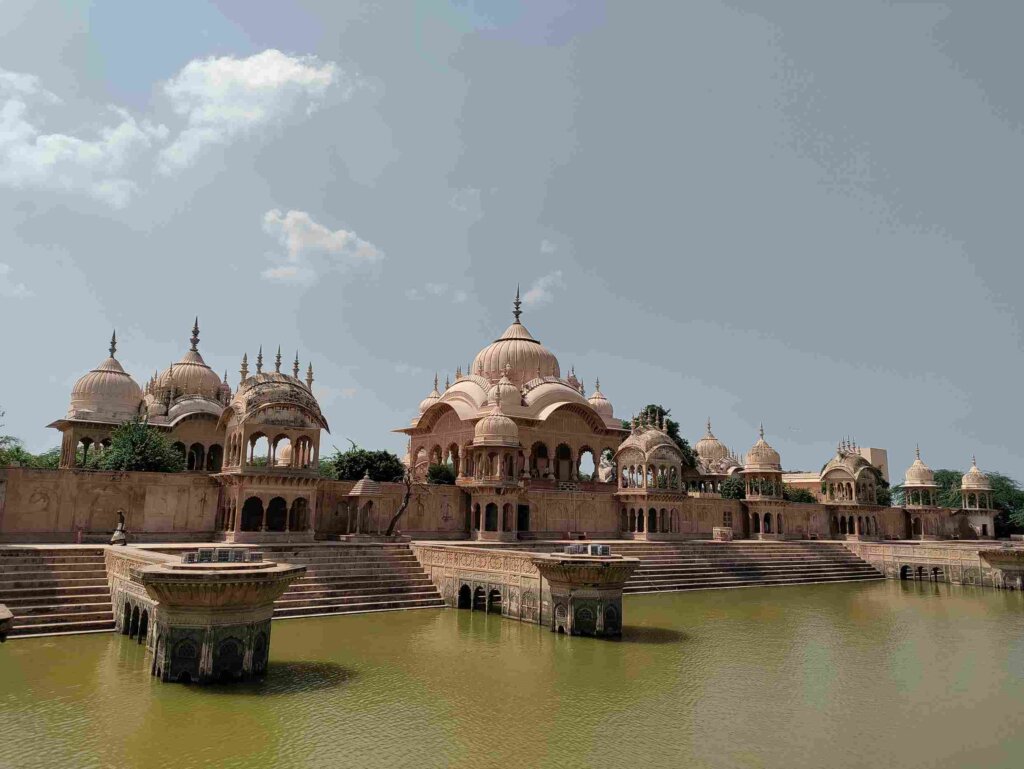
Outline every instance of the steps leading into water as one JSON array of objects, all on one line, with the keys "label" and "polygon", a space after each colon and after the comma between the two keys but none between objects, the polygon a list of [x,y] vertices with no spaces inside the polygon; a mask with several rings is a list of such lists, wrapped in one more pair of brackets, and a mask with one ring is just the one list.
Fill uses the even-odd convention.
[{"label": "steps leading into water", "polygon": [[444,607],[444,601],[420,565],[407,543],[339,543],[307,546],[266,546],[261,548],[268,559],[307,566],[307,573],[295,581],[275,604],[274,618],[282,618],[357,613],[406,609]]},{"label": "steps leading into water", "polygon": [[0,551],[0,602],[6,605],[13,615],[12,637],[95,631],[110,631],[114,629],[114,620],[102,548],[78,548],[2,547]]},{"label": "steps leading into water", "polygon": [[733,541],[729,542],[620,542],[613,545],[613,553],[641,558],[641,564],[626,584],[623,593],[642,593],[740,587],[805,584],[885,579],[878,571],[837,542],[794,541],[764,542]]}]

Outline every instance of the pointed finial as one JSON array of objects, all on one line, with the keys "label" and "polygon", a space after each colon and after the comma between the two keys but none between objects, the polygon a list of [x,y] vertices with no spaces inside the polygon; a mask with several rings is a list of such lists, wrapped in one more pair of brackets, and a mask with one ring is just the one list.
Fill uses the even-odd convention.
[{"label": "pointed finial", "polygon": [[226,368],[223,375],[223,383],[225,384],[229,384],[228,381],[228,373]]},{"label": "pointed finial", "polygon": [[109,353],[111,358],[115,358],[116,348],[116,330],[114,330],[111,337],[109,349]]},{"label": "pointed finial", "polygon": [[275,365],[275,371],[279,373],[280,371],[281,362],[282,358],[280,344],[276,352]]},{"label": "pointed finial", "polygon": [[295,379],[299,379],[300,367],[298,351],[296,351],[295,357],[293,363],[293,376]]},{"label": "pointed finial", "polygon": [[243,356],[240,369],[241,380],[243,381],[248,378],[248,364],[247,353],[244,353]]},{"label": "pointed finial", "polygon": [[457,368],[455,376],[456,380],[457,381],[461,380],[463,376],[461,364]]},{"label": "pointed finial", "polygon": [[976,460],[976,456],[972,453],[972,467],[977,468]]},{"label": "pointed finial", "polygon": [[446,374],[445,391],[447,391],[450,387],[451,385],[449,377]]},{"label": "pointed finial", "polygon": [[759,436],[763,441],[764,435],[763,421],[759,426]]},{"label": "pointed finial", "polygon": [[433,391],[437,392],[438,388],[438,381],[439,381],[437,372],[435,372],[434,380],[434,384]]},{"label": "pointed finial", "polygon": [[312,384],[314,380],[314,375],[313,368],[311,362],[307,365],[306,380],[307,386],[311,391]]},{"label": "pointed finial", "polygon": [[514,310],[513,314],[515,324],[520,322],[521,311],[520,287],[517,282],[517,287],[516,294],[514,302]]},{"label": "pointed finial", "polygon": [[710,417],[707,417],[706,424],[707,431],[710,435],[711,431],[711,421]]},{"label": "pointed finial", "polygon": [[595,388],[594,392],[595,394],[599,392],[600,392],[600,382],[599,377],[595,377]]},{"label": "pointed finial", "polygon": [[262,373],[263,359],[262,348],[261,344],[258,352],[256,368],[256,373],[258,374]]},{"label": "pointed finial", "polygon": [[921,459],[920,454],[919,443],[917,443],[915,449],[915,451],[916,457],[919,461]]}]

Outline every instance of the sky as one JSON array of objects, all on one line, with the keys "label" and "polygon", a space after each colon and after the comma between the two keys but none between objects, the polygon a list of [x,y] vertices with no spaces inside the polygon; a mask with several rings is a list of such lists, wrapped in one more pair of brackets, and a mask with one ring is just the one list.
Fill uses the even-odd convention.
[{"label": "sky", "polygon": [[619,415],[627,418],[649,402],[665,404],[692,443],[709,417],[720,440],[742,452],[754,442],[760,421],[787,469],[818,469],[843,437],[887,450],[894,475],[911,463],[916,442],[929,465],[965,469],[975,453],[980,467],[1023,478],[1021,236],[1024,159],[1021,3],[822,2],[475,2],[177,2],[4,0],[0,20],[0,315],[5,345],[0,392],[4,428],[38,452],[60,442],[48,423],[64,415],[75,379],[104,359],[112,328],[118,330],[118,358],[140,383],[182,356],[198,314],[204,359],[236,386],[241,355],[277,351],[315,367],[315,390],[332,430],[322,444],[404,450],[404,437],[390,431],[408,424],[437,372],[443,382],[507,327],[517,283],[524,293],[523,323],[592,389],[596,377]]}]

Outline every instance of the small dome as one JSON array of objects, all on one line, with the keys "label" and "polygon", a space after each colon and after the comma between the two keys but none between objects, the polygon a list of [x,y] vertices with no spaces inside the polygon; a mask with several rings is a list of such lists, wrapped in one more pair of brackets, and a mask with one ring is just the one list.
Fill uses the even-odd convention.
[{"label": "small dome", "polygon": [[560,374],[559,364],[554,354],[535,339],[521,323],[519,318],[521,314],[518,289],[514,305],[514,321],[499,338],[479,352],[474,358],[470,375],[477,374],[491,381],[495,381],[505,373],[513,385],[521,387],[533,379],[550,376],[558,378]]},{"label": "small dome", "polygon": [[222,380],[204,361],[198,350],[199,336],[198,320],[197,318],[192,331],[191,346],[179,362],[173,364],[160,375],[157,385],[160,390],[165,392],[172,390],[175,398],[184,396],[195,395],[216,400],[221,391]]},{"label": "small dome", "polygon": [[514,421],[502,413],[499,405],[495,404],[491,412],[486,416],[477,422],[474,431],[473,446],[496,446],[519,447],[518,427]]},{"label": "small dome", "polygon": [[917,446],[915,462],[907,470],[905,474],[905,487],[937,487],[934,478],[934,472],[921,460],[919,448]]},{"label": "small dome", "polygon": [[611,403],[600,390],[600,383],[598,378],[595,382],[595,389],[588,401],[595,411],[603,418],[607,420],[613,419],[613,408]]},{"label": "small dome", "polygon": [[962,476],[961,490],[982,491],[991,491],[991,485],[987,476],[977,467],[975,458],[972,456],[972,466],[967,473]]},{"label": "small dome", "polygon": [[503,410],[511,406],[520,406],[522,398],[519,389],[515,387],[509,379],[507,375],[510,366],[506,363],[506,371],[498,382],[489,389],[487,395],[487,402],[493,404],[499,404]]},{"label": "small dome", "polygon": [[747,453],[745,460],[745,470],[768,470],[781,471],[781,461],[780,454],[765,441],[763,426],[761,426],[758,440]]},{"label": "small dome", "polygon": [[438,376],[435,374],[433,390],[429,393],[427,397],[423,399],[419,405],[419,413],[422,414],[433,405],[439,401],[442,396],[438,390]]},{"label": "small dome", "polygon": [[290,443],[281,447],[281,450],[277,453],[275,465],[278,467],[287,467],[291,465],[292,457],[292,447]]},{"label": "small dome", "polygon": [[143,399],[143,393],[140,387],[115,358],[116,348],[116,333],[111,339],[110,356],[95,368],[80,378],[73,387],[68,415],[69,418],[92,416],[108,421],[126,421],[139,414],[139,407]]},{"label": "small dome", "polygon": [[225,371],[223,379],[220,386],[220,394],[224,403],[229,403],[233,394],[232,388],[228,382],[227,371]]},{"label": "small dome", "polygon": [[707,422],[705,435],[695,444],[694,449],[698,457],[705,463],[709,465],[715,464],[728,457],[729,452],[725,445],[718,440],[711,430],[711,422],[709,417]]},{"label": "small dome", "polygon": [[364,477],[355,484],[347,496],[381,496],[381,488],[379,483],[371,479],[369,474],[369,470],[366,470]]}]

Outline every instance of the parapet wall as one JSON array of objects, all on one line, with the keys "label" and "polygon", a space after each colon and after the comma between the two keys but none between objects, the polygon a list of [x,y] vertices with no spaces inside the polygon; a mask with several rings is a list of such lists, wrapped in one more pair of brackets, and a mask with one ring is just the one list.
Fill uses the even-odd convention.
[{"label": "parapet wall", "polygon": [[938,542],[916,544],[898,543],[845,542],[845,546],[856,555],[869,563],[890,579],[920,579],[959,584],[1001,588],[1010,586],[1002,571],[989,565],[981,556],[986,550],[999,549],[999,545],[959,544]]},{"label": "parapet wall", "polygon": [[217,479],[202,473],[177,473],[111,472],[76,470],[38,470],[22,468],[0,468],[0,542],[75,542],[81,530],[83,542],[106,542],[117,523],[117,510],[125,511],[127,528],[133,541],[172,541],[212,537],[220,490]]}]

